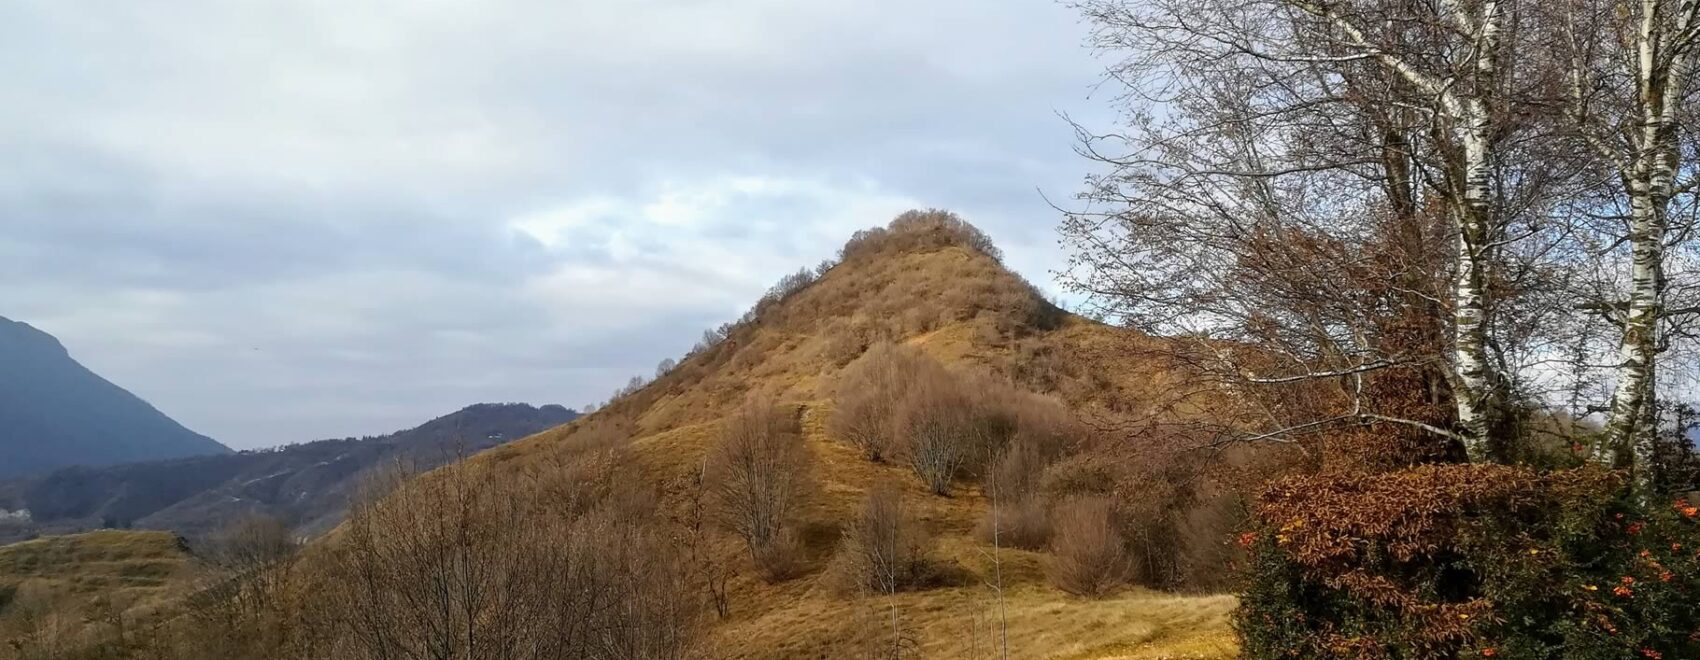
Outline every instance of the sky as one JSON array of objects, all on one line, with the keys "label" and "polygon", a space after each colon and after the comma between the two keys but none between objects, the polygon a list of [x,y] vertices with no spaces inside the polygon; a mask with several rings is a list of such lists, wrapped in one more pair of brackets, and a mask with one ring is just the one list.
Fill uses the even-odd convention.
[{"label": "sky", "polygon": [[1075,154],[1066,115],[1090,124],[1110,116],[1110,101],[1094,91],[1103,63],[1084,46],[1086,27],[1071,10],[1050,0],[616,0],[136,0],[10,0],[0,4],[0,314],[52,332],[84,364],[199,432],[238,448],[391,432],[476,402],[588,404],[690,347],[705,329],[736,317],[781,276],[829,257],[855,229],[883,224],[905,208],[951,208],[994,236],[1012,267],[1049,292],[1066,257],[1055,241],[1059,215],[1047,204],[1078,192],[1091,166]]}]

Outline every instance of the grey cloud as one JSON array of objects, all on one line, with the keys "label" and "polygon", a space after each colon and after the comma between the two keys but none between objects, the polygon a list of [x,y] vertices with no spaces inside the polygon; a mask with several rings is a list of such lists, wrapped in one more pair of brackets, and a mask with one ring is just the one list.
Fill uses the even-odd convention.
[{"label": "grey cloud", "polygon": [[804,3],[776,0],[587,2],[431,0],[121,3],[27,0],[0,7],[0,176],[0,312],[58,334],[80,360],[203,432],[240,447],[393,430],[476,400],[584,404],[687,348],[704,329],[734,316],[781,275],[829,256],[849,233],[914,204],[960,210],[998,239],[1017,268],[1041,286],[1059,261],[1052,234],[1056,219],[1035,190],[1066,197],[1086,172],[1056,111],[1101,118],[1103,102],[1086,98],[1098,70],[1068,9],[1052,3],[977,1]]}]

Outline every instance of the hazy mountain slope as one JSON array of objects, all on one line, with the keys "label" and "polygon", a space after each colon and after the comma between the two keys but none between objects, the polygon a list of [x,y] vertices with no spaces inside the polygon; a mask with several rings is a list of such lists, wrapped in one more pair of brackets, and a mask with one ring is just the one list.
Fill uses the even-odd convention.
[{"label": "hazy mountain slope", "polygon": [[[479,404],[390,435],[361,439],[326,440],[257,451],[92,468],[66,468],[43,476],[0,483],[0,508],[30,510],[34,525],[26,529],[13,524],[10,536],[14,538],[25,532],[66,531],[96,527],[129,526],[170,530],[190,535],[206,532],[245,514],[260,513],[279,517],[306,533],[321,531],[339,519],[362,474],[386,461],[400,459],[422,467],[430,467],[573,420],[577,413],[557,405]],[[0,541],[7,537],[7,528],[0,525]]]},{"label": "hazy mountain slope", "polygon": [[188,430],[131,393],[97,375],[77,363],[54,337],[29,325],[0,317],[0,477],[15,476],[71,465],[107,465],[135,461],[227,453],[231,450],[210,439]]},{"label": "hazy mountain slope", "polygon": [[[573,444],[575,432],[599,420],[619,419],[635,428],[634,450],[667,502],[682,503],[708,451],[719,441],[720,421],[757,390],[798,408],[820,485],[801,523],[810,553],[806,575],[776,584],[764,583],[745,565],[731,583],[731,618],[711,623],[709,657],[726,658],[842,657],[895,606],[924,657],[971,657],[975,644],[983,655],[995,605],[985,583],[994,575],[993,550],[972,533],[989,504],[973,483],[951,498],[931,496],[904,464],[871,463],[825,431],[839,371],[874,341],[887,339],[915,346],[954,369],[996,373],[1028,389],[1054,395],[1080,411],[1117,409],[1131,414],[1178,377],[1160,365],[1128,357],[1152,339],[1063,313],[987,254],[945,241],[916,240],[877,253],[850,256],[804,288],[772,294],[719,342],[696,352],[654,383],[612,402],[583,421],[481,454],[472,460],[517,471]],[[999,553],[1013,657],[1146,658],[1231,658],[1234,648],[1228,622],[1235,600],[1227,596],[1181,596],[1131,589],[1106,600],[1077,600],[1046,584],[1042,553],[1003,549]],[[905,499],[935,541],[940,558],[969,572],[962,585],[901,593],[890,602],[869,603],[832,594],[822,583],[828,556],[868,490],[880,481],[903,484]],[[721,549],[727,562],[746,562],[736,542]]]}]

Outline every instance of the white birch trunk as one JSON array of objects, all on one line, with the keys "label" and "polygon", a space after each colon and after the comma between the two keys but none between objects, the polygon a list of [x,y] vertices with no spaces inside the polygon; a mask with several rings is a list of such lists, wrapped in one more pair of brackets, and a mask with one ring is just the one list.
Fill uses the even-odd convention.
[{"label": "white birch trunk", "polygon": [[1458,237],[1457,272],[1454,284],[1454,358],[1458,385],[1455,395],[1456,413],[1463,430],[1465,448],[1472,463],[1490,460],[1490,437],[1495,409],[1495,378],[1487,353],[1486,313],[1488,304],[1486,286],[1488,257],[1485,252],[1494,216],[1494,208],[1489,180],[1490,164],[1487,109],[1474,99],[1456,105],[1464,124],[1459,131],[1464,150],[1462,198],[1456,208]]},{"label": "white birch trunk", "polygon": [[1473,27],[1455,5],[1451,10],[1464,28],[1476,27],[1475,62],[1475,83],[1469,96],[1460,99],[1447,89],[1441,97],[1457,124],[1455,131],[1463,147],[1462,186],[1455,211],[1458,236],[1458,271],[1454,287],[1454,365],[1457,375],[1455,403],[1468,458],[1473,464],[1492,460],[1491,436],[1501,401],[1498,392],[1499,380],[1487,352],[1488,276],[1493,257],[1489,246],[1499,219],[1490,179],[1494,160],[1492,152],[1492,112],[1487,102],[1498,76],[1499,42],[1503,18],[1496,0],[1485,2]]},{"label": "white birch trunk", "polygon": [[[1631,287],[1607,432],[1607,444],[1594,454],[1596,460],[1632,470],[1640,487],[1650,486],[1653,468],[1653,442],[1656,432],[1651,408],[1656,402],[1656,365],[1665,291],[1664,265],[1668,214],[1678,164],[1676,110],[1685,93],[1695,17],[1694,0],[1684,1],[1675,16],[1665,16],[1659,0],[1643,0],[1636,40],[1635,103],[1641,130],[1630,133],[1631,152],[1623,178],[1630,205]],[[1687,34],[1686,43],[1678,37]]]}]

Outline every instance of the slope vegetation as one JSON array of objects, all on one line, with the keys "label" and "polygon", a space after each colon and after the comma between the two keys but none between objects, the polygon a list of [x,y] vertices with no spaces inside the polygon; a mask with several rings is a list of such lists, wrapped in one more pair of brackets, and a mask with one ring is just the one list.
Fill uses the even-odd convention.
[{"label": "slope vegetation", "polygon": [[[1106,658],[1231,657],[1234,651],[1227,620],[1235,602],[1230,596],[1186,596],[1128,587],[1098,599],[1075,598],[1047,584],[1045,552],[995,547],[975,533],[992,503],[977,483],[960,483],[952,497],[935,496],[900,462],[872,462],[827,429],[845,366],[882,341],[916,348],[956,372],[979,374],[1060,400],[1085,417],[1150,418],[1164,413],[1140,408],[1179,377],[1160,365],[1127,359],[1128,352],[1151,340],[1062,312],[1001,265],[994,250],[938,229],[897,228],[857,236],[836,266],[787,278],[739,322],[710,333],[698,349],[653,383],[620,397],[582,421],[502,447],[472,459],[483,468],[519,473],[548,461],[610,425],[626,430],[632,452],[647,478],[662,485],[663,507],[692,502],[695,479],[724,436],[724,420],[752,396],[767,397],[796,412],[818,483],[798,517],[804,555],[798,577],[773,583],[760,579],[736,541],[720,545],[721,561],[736,567],[727,587],[728,614],[708,624],[709,655],[728,658],[851,657],[874,631],[897,625],[906,644],[927,657],[991,657],[997,630],[1006,629],[1011,657]],[[869,492],[882,484],[895,484],[951,577],[938,586],[875,597],[847,597],[832,587],[831,557]]]},{"label": "slope vegetation", "polygon": [[1217,492],[1191,487],[1194,466],[1164,452],[1171,423],[1202,414],[1232,417],[1206,397],[1178,407],[1170,393],[1188,381],[1176,365],[1140,358],[1162,342],[1065,313],[1004,267],[986,237],[948,213],[908,213],[884,228],[858,233],[834,262],[787,277],[738,321],[708,332],[698,347],[651,382],[630,386],[589,416],[427,472],[371,482],[342,524],[296,553],[248,553],[232,568],[207,567],[211,589],[174,605],[182,614],[156,635],[107,637],[170,650],[173,658],[393,657],[766,659],[878,657],[995,658],[1229,658],[1237,651],[1228,622],[1237,602],[1222,592],[1231,511],[1213,506]]}]

